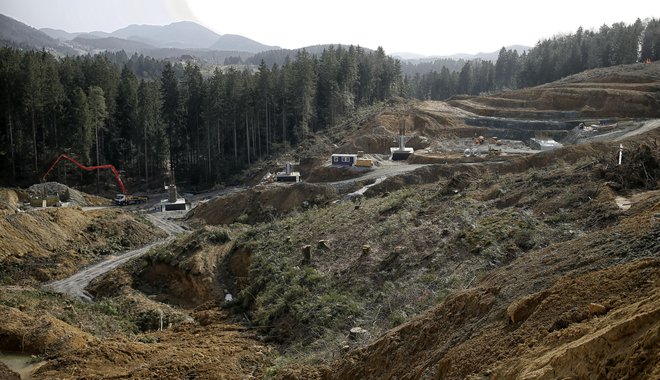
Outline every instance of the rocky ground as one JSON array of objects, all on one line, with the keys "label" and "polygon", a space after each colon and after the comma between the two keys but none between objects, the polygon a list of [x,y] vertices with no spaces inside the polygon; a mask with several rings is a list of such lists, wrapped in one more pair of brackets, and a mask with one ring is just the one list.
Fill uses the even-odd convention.
[{"label": "rocky ground", "polygon": [[[294,378],[298,379],[373,378],[660,378],[660,282],[660,129],[658,125],[660,77],[657,63],[586,72],[546,86],[483,97],[454,99],[448,102],[411,102],[399,100],[357,113],[338,129],[317,137],[285,160],[299,162],[309,182],[292,186],[268,184],[230,191],[203,202],[183,220],[197,229],[91,280],[87,290],[95,302],[84,302],[54,292],[45,285],[125,250],[142,246],[165,235],[136,208],[84,209],[78,206],[42,209],[27,208],[28,190],[1,189],[0,282],[0,351],[26,355],[32,378]],[[392,145],[403,123],[417,154],[401,165],[380,165],[363,173],[334,172],[327,164],[329,153],[362,151],[377,159]],[[524,144],[529,137],[552,136],[566,144],[562,149],[534,154]],[[474,146],[474,135],[505,140],[477,157],[464,157],[463,150]],[[281,163],[265,162],[246,174],[256,184]],[[17,378],[14,370],[0,364],[0,376]],[[69,197],[89,202],[90,197],[69,192]],[[622,166],[617,164],[620,143],[624,145]]]}]

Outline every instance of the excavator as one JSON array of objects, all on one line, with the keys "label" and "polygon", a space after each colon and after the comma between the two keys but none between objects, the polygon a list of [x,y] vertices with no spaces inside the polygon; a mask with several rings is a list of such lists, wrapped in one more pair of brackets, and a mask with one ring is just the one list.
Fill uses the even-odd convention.
[{"label": "excavator", "polygon": [[86,171],[92,171],[98,169],[110,169],[115,176],[123,193],[115,195],[114,203],[121,206],[137,204],[146,202],[149,198],[142,196],[138,196],[128,195],[127,191],[121,179],[118,171],[113,165],[109,164],[94,166],[85,166],[73,158],[65,154],[61,154],[44,174],[42,178],[44,182],[47,176],[58,163],[63,159],[68,160],[80,168]]}]

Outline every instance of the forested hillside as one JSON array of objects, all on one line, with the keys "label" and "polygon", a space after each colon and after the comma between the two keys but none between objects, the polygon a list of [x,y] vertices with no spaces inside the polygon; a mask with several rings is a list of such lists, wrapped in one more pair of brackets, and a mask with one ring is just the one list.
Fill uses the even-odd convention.
[{"label": "forested hillside", "polygon": [[435,64],[428,63],[433,69],[425,74],[417,74],[407,79],[408,87],[416,98],[442,100],[457,94],[465,94],[476,95],[484,92],[527,87],[551,82],[566,76],[590,69],[632,63],[648,59],[654,61],[660,59],[660,20],[652,19],[645,24],[640,19],[630,25],[621,22],[610,25],[603,25],[597,31],[585,30],[581,27],[573,34],[561,35],[539,41],[535,47],[522,54],[515,50],[501,49],[496,62],[476,60],[466,62],[460,69],[456,69],[440,60]]},{"label": "forested hillside", "polygon": [[[443,65],[441,70],[409,77],[403,75],[400,62],[386,55],[382,48],[372,51],[356,47],[329,46],[316,55],[300,49],[293,60],[285,56],[283,63],[270,66],[262,61],[258,68],[219,67],[206,75],[195,62],[184,65],[137,55],[129,57],[124,52],[87,56],[57,58],[46,52],[23,51],[12,48],[0,49],[0,124],[0,184],[28,184],[37,181],[58,154],[66,152],[88,164],[111,163],[118,167],[129,182],[146,188],[159,186],[170,167],[174,167],[177,180],[201,187],[219,183],[258,160],[297,144],[310,134],[334,125],[341,117],[357,108],[399,96],[427,99],[445,99],[456,94],[473,94],[542,84],[586,69],[660,58],[660,20],[653,19],[645,23],[603,25],[598,31],[586,31],[581,28],[575,33],[544,40],[523,55],[503,48],[496,63],[481,60],[467,61],[460,70]],[[79,176],[74,181],[93,181],[92,177]]]},{"label": "forested hillside", "polygon": [[[0,50],[2,98],[2,119],[0,164],[2,183],[34,183],[59,153],[67,152],[86,163],[112,163],[125,173],[125,177],[153,186],[160,186],[158,180],[166,171],[170,161],[178,181],[188,181],[193,185],[207,185],[225,180],[226,176],[279,149],[299,142],[308,134],[333,124],[338,117],[356,107],[381,101],[399,93],[400,77],[398,63],[386,55],[382,49],[368,53],[359,48],[337,49],[330,47],[319,58],[300,50],[295,60],[269,68],[262,64],[256,72],[216,69],[210,77],[204,79],[198,66],[190,63],[184,67],[137,56],[128,59],[120,54],[64,58],[60,60],[45,52],[25,52],[8,48]],[[158,77],[153,78],[153,69],[163,67]]]}]

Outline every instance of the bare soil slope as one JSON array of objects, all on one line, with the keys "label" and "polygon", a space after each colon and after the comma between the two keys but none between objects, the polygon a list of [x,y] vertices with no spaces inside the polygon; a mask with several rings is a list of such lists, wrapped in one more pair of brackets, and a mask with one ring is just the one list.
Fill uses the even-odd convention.
[{"label": "bare soil slope", "polygon": [[0,350],[29,353],[37,355],[48,360],[31,375],[31,379],[86,379],[93,378],[180,379],[188,378],[203,379],[227,378],[231,379],[260,378],[270,349],[259,344],[251,334],[243,332],[241,326],[225,322],[226,315],[217,311],[217,306],[208,311],[202,309],[193,315],[204,323],[181,324],[164,331],[153,331],[129,338],[120,336],[97,338],[48,314],[37,316],[4,306],[0,306],[0,315],[4,323],[0,327]]},{"label": "bare soil slope", "polygon": [[325,186],[303,183],[298,183],[293,185],[282,184],[284,185],[258,186],[244,191],[221,196],[199,206],[188,214],[188,219],[194,223],[211,225],[226,224],[237,222],[253,224],[259,222],[269,221],[296,210],[301,210],[312,205],[326,203],[335,195],[332,189]]},{"label": "bare soil slope", "polygon": [[454,97],[449,104],[470,112],[483,116],[507,117],[526,119],[541,119],[545,118],[564,119],[576,119],[582,117],[592,117],[603,118],[610,117],[655,118],[660,117],[660,61],[649,64],[639,63],[592,70],[577,74],[552,83],[525,89],[504,92],[490,96],[474,97]]},{"label": "bare soil slope", "polygon": [[77,269],[88,264],[102,256],[145,244],[163,233],[139,220],[134,216],[116,209],[85,211],[78,207],[63,207],[59,208],[35,209],[28,212],[13,213],[0,218],[0,228],[3,232],[0,236],[0,266],[4,283],[33,284],[37,281],[47,281],[64,277],[71,274]]}]

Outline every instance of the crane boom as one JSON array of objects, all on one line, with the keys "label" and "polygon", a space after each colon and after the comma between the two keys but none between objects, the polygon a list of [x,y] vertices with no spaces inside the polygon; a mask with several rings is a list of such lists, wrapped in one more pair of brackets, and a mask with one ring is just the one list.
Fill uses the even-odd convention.
[{"label": "crane boom", "polygon": [[70,157],[65,154],[61,154],[57,159],[46,172],[42,178],[45,182],[46,177],[55,166],[63,159],[69,160],[80,168],[87,171],[92,171],[98,169],[110,169],[115,176],[121,188],[123,194],[127,196],[127,192],[118,172],[114,166],[110,164],[101,165],[95,166],[86,166],[80,163],[76,160]]}]

